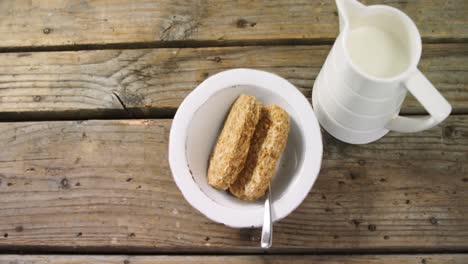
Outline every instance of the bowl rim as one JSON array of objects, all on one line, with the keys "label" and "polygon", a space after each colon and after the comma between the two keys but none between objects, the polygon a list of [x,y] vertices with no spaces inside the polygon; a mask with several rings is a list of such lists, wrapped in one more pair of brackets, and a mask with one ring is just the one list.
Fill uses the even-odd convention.
[{"label": "bowl rim", "polygon": [[[299,206],[306,197],[315,182],[321,167],[323,148],[320,126],[309,102],[297,88],[285,79],[272,73],[252,69],[240,68],[220,72],[206,79],[193,90],[183,101],[175,114],[170,131],[168,156],[171,171],[176,184],[189,204],[211,220],[234,228],[253,227],[263,226],[263,210],[241,210],[223,206],[209,198],[200,188],[194,179],[187,163],[186,149],[187,133],[188,127],[197,109],[213,95],[224,89],[240,85],[249,85],[261,87],[277,94],[290,104],[297,114],[304,144],[304,159],[298,173],[295,186],[294,196],[287,196],[286,193],[279,199],[272,203],[273,221],[277,221],[287,216]],[[319,135],[314,137],[308,136],[314,134]],[[184,161],[182,166],[180,161]]]}]

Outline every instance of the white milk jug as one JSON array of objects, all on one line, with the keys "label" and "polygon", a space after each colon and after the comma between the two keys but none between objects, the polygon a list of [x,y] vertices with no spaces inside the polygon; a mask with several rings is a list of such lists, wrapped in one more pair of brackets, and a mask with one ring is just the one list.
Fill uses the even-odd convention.
[{"label": "white milk jug", "polygon": [[[385,5],[366,6],[355,0],[336,0],[339,14],[340,32],[314,84],[312,100],[315,112],[322,126],[332,135],[342,141],[354,144],[365,144],[379,139],[389,131],[408,132],[416,132],[431,128],[446,119],[451,111],[451,106],[417,68],[421,53],[422,46],[420,34],[412,20],[402,12],[397,9]],[[422,105],[430,115],[419,117],[405,117],[397,115],[408,90]]]}]

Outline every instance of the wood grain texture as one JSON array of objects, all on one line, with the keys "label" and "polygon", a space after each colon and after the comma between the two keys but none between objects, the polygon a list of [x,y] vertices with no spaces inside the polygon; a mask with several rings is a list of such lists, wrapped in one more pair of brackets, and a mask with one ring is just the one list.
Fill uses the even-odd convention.
[{"label": "wood grain texture", "polygon": [[[102,120],[98,121],[21,122],[0,124],[0,226],[0,250],[41,250],[83,252],[259,252],[260,229],[233,229],[212,222],[189,206],[174,183],[167,163],[168,135],[172,120]],[[445,250],[468,250],[468,115],[451,117],[439,127],[421,133],[409,134],[391,133],[377,142],[361,146],[343,144],[324,133],[324,158],[320,175],[314,187],[301,206],[290,215],[275,225],[273,252],[299,252],[362,251],[420,250],[424,251]]]},{"label": "wood grain texture", "polygon": [[[92,1],[88,0],[72,1],[51,0],[47,1],[5,0],[0,2],[0,48],[103,44],[116,43],[152,43],[189,40],[202,41],[277,40],[334,39],[338,31],[338,16],[334,1],[330,0],[315,1],[301,0],[288,1],[250,0],[233,1],[229,0],[160,0],[156,1],[138,0],[122,0],[116,1],[104,0]],[[412,0],[397,1],[393,0],[370,0],[362,2],[368,4],[387,4],[401,9],[414,19],[424,39],[433,40],[441,39],[466,40],[468,36],[468,19],[466,15],[468,4],[465,0],[440,1]]]},{"label": "wood grain texture", "polygon": [[95,256],[77,255],[73,256],[55,255],[0,255],[0,264],[24,263],[29,264],[92,264],[96,263],[117,264],[148,264],[153,263],[188,264],[197,263],[216,264],[220,263],[231,264],[278,264],[282,263],[313,264],[325,263],[332,264],[340,264],[344,263],[351,264],[419,264],[423,263],[432,264],[466,264],[468,261],[468,256],[460,254],[450,254],[446,255],[397,255],[393,256],[377,255],[349,256],[335,256],[331,255],[317,256],[292,255],[272,256],[171,256]]},{"label": "wood grain texture", "polygon": [[[112,50],[59,52],[17,53],[0,53],[0,119],[8,119],[13,114],[21,114],[26,118],[33,114],[45,116],[46,111],[57,116],[69,114],[70,118],[86,118],[107,111],[118,112],[111,117],[121,116],[152,117],[165,113],[173,114],[183,99],[201,82],[207,77],[223,70],[240,67],[254,68],[272,72],[286,78],[299,88],[310,99],[314,81],[329,51],[330,46],[319,46],[233,47],[216,48],[174,49]],[[425,46],[420,68],[449,101],[457,113],[468,112],[468,46],[464,44],[429,44]],[[409,98],[403,108],[402,113],[423,113],[424,109],[413,99]]]}]

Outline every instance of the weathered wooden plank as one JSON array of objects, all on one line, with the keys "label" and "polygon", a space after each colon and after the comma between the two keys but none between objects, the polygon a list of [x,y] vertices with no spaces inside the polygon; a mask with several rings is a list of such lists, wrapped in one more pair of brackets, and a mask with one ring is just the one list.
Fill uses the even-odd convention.
[{"label": "weathered wooden plank", "polygon": [[73,255],[0,255],[0,264],[9,264],[18,262],[32,264],[92,264],[96,263],[119,264],[125,263],[140,264],[160,263],[183,264],[200,263],[213,264],[217,263],[234,264],[250,264],[267,263],[271,264],[290,263],[317,264],[321,263],[338,264],[344,263],[353,264],[418,264],[422,263],[453,264],[466,264],[468,261],[468,256],[463,254],[450,254],[446,255],[382,255],[340,256],[328,255],[320,256],[288,255],[270,256],[266,255],[254,256],[159,256],[125,256],[119,255],[115,256],[103,255],[105,256]]},{"label": "weathered wooden plank", "polygon": [[[83,45],[138,42],[143,43],[152,43],[189,40],[198,41],[285,40],[334,39],[338,30],[338,19],[334,0],[310,1],[306,0],[278,1],[260,0],[256,1],[244,0],[239,1],[223,0],[162,0],[156,1],[134,0],[65,1],[55,0],[47,1],[5,0],[0,3],[0,48],[57,46],[66,45]],[[463,0],[440,1],[412,0],[397,1],[393,0],[367,0],[365,4],[388,4],[401,9],[414,19],[420,30],[423,37],[428,40],[446,39],[457,40],[466,40],[468,33],[467,2]]]},{"label": "weathered wooden plank", "polygon": [[[102,120],[98,121],[73,121],[6,123],[0,123],[0,209],[0,249],[19,250],[25,249],[84,252],[182,252],[228,251],[232,252],[259,251],[260,229],[233,229],[213,223],[189,206],[173,182],[167,162],[167,142],[171,120]],[[321,172],[315,186],[302,205],[288,217],[275,225],[274,252],[312,252],[332,250],[360,251],[371,250],[468,250],[468,115],[453,116],[441,126],[421,133],[411,134],[391,133],[377,142],[361,146],[343,144],[325,134],[324,159]]]},{"label": "weathered wooden plank", "polygon": [[[164,112],[173,113],[188,93],[208,76],[223,70],[239,67],[249,67],[274,72],[288,79],[294,84],[310,99],[314,81],[329,51],[330,46],[278,46],[274,47],[245,47],[182,49],[107,50],[89,51],[22,53],[0,53],[0,119],[9,119],[13,113],[20,113],[27,119],[29,115],[52,111],[55,116],[66,115],[84,118],[107,111],[120,111],[120,115],[125,114],[120,99],[129,112],[139,117],[157,116]],[[427,44],[419,67],[451,103],[455,112],[468,112],[468,46],[464,44]],[[403,113],[419,113],[423,111],[421,106],[413,100],[408,100],[403,109]]]}]

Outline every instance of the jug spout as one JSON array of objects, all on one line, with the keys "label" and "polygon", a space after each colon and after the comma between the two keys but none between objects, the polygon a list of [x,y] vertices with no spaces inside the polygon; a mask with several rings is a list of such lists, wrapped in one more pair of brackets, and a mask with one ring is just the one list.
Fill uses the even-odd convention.
[{"label": "jug spout", "polygon": [[344,30],[345,26],[350,24],[354,17],[358,16],[358,15],[366,6],[358,1],[356,0],[336,0],[337,10],[338,8],[339,20],[339,26],[340,32]]}]

